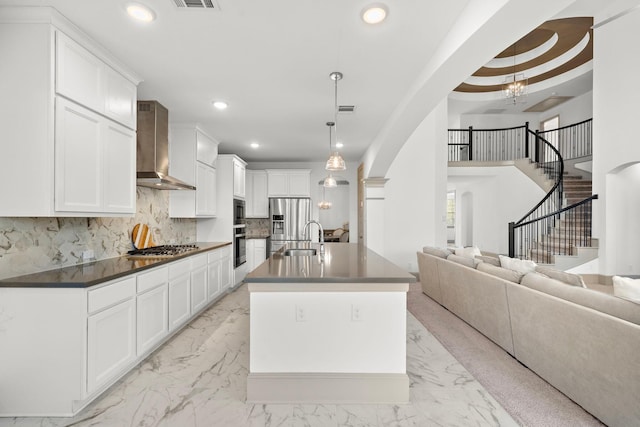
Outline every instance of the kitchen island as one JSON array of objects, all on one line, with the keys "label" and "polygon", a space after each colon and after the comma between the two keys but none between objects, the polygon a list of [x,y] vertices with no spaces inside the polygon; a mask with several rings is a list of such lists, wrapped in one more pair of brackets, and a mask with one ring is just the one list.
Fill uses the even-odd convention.
[{"label": "kitchen island", "polygon": [[[416,281],[415,277],[362,245],[347,243],[327,243],[323,257],[318,244],[307,243],[284,247],[245,277],[250,295],[250,366],[247,384],[247,400],[256,403],[403,403],[409,402],[409,379],[406,372],[406,295],[410,282]],[[311,256],[307,250],[316,251]]]}]

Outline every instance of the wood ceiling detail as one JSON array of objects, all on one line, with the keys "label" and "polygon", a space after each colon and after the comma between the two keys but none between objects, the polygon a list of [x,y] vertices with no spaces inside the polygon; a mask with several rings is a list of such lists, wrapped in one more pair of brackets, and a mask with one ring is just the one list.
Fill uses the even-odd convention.
[{"label": "wood ceiling detail", "polygon": [[[593,17],[580,17],[547,21],[498,54],[495,58],[510,58],[514,56],[514,48],[516,55],[531,51],[549,41],[554,34],[558,34],[558,40],[549,50],[530,60],[515,66],[515,73],[524,73],[529,85],[555,77],[580,66],[592,60],[593,56],[593,32],[591,28],[593,24]],[[542,74],[535,76],[528,76],[526,71],[532,68],[546,63],[564,54],[574,47],[584,38],[589,33],[589,41],[585,48],[577,55],[570,60]],[[457,92],[476,93],[502,91],[502,84],[482,85],[463,83],[453,90]],[[493,77],[514,74],[514,65],[506,67],[496,68],[482,67],[473,74],[474,77]]]}]

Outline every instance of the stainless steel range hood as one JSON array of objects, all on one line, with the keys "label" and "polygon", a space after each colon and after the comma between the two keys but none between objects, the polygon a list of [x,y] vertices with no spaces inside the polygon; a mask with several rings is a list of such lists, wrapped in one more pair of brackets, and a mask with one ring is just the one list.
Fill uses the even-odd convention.
[{"label": "stainless steel range hood", "polygon": [[156,101],[138,101],[137,106],[137,185],[163,190],[195,190],[195,186],[186,183],[168,175],[169,159],[168,134],[168,110]]}]

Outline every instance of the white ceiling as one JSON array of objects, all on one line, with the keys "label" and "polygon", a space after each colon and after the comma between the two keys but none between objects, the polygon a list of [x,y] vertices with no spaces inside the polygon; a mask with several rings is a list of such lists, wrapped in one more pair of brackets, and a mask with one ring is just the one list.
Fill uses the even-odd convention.
[{"label": "white ceiling", "polygon": [[[345,76],[339,83],[339,105],[356,105],[356,113],[338,116],[338,137],[346,146],[341,150],[347,160],[359,160],[401,100],[406,95],[469,0],[430,1],[420,0],[385,0],[389,13],[387,20],[379,26],[366,25],[360,18],[360,11],[374,0],[217,0],[221,10],[178,9],[173,0],[140,0],[155,11],[158,19],[146,25],[132,21],[125,13],[126,0],[0,0],[0,5],[53,6],[142,77],[138,92],[139,99],[156,99],[169,109],[171,122],[196,122],[220,142],[220,152],[237,154],[248,161],[324,161],[329,152],[329,134],[325,122],[333,120],[334,86],[328,75],[333,71],[341,71]],[[467,112],[477,112],[505,105],[451,101],[452,108]],[[585,79],[572,83],[575,93],[591,89]],[[219,99],[227,101],[230,107],[224,111],[215,110],[210,103]],[[548,96],[552,90],[544,94],[530,94],[528,106]],[[248,146],[254,141],[261,145],[257,151]],[[554,90],[562,95],[563,87]],[[598,0],[581,0],[586,3]]]},{"label": "white ceiling", "polygon": [[[389,10],[388,19],[380,26],[369,26],[360,19],[359,13],[370,0],[219,0],[220,11],[178,9],[172,0],[141,0],[156,12],[158,18],[148,26],[134,22],[124,13],[126,0],[0,0],[0,5],[51,5],[114,54],[143,78],[138,91],[138,99],[156,99],[169,109],[170,121],[196,122],[221,143],[220,152],[237,154],[249,161],[293,161],[326,159],[329,149],[329,133],[325,123],[333,119],[334,86],[328,75],[333,71],[341,71],[345,76],[339,84],[339,105],[357,105],[355,114],[339,116],[338,137],[345,145],[343,152],[347,160],[358,160],[417,76],[468,0],[451,0],[444,2],[417,0],[386,0]],[[230,103],[226,111],[215,110],[210,103],[218,98]],[[248,145],[254,141],[261,143],[260,150],[252,150]]]}]

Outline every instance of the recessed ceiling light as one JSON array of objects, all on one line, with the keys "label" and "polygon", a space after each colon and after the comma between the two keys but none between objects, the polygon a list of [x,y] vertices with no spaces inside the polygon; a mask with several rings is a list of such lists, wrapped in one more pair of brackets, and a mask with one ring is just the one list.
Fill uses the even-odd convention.
[{"label": "recessed ceiling light", "polygon": [[213,104],[214,107],[220,110],[223,110],[227,108],[228,106],[228,104],[226,102],[222,101],[214,101]]},{"label": "recessed ceiling light", "polygon": [[383,22],[389,12],[385,4],[377,3],[377,4],[373,4],[365,8],[362,13],[362,18],[365,23],[372,24],[377,24]]},{"label": "recessed ceiling light", "polygon": [[250,144],[251,148],[255,149],[259,148],[260,145],[258,144],[260,143],[254,142]]},{"label": "recessed ceiling light", "polygon": [[128,14],[133,18],[139,21],[144,22],[151,22],[155,19],[156,15],[150,8],[142,4],[138,3],[129,3],[126,8]]},{"label": "recessed ceiling light", "polygon": [[344,144],[340,142],[337,142],[336,145],[337,148],[343,148],[344,146]]}]

